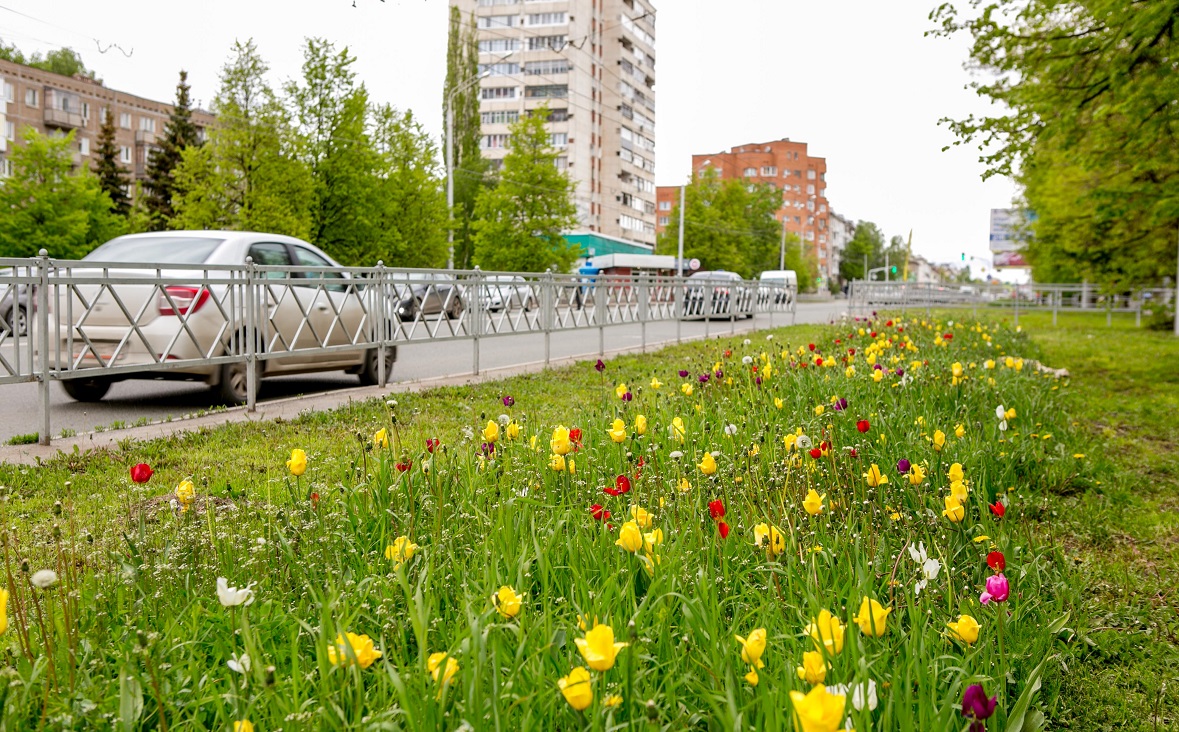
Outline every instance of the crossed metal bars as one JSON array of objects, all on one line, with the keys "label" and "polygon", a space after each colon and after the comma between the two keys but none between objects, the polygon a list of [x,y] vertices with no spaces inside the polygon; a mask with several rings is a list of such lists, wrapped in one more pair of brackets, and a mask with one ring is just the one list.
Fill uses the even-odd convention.
[{"label": "crossed metal bars", "polygon": [[877,308],[899,308],[903,314],[908,308],[925,308],[928,314],[933,307],[971,307],[976,315],[979,306],[994,308],[1010,308],[1018,326],[1020,311],[1032,310],[1051,311],[1056,326],[1058,312],[1105,312],[1110,325],[1114,313],[1133,314],[1139,327],[1143,310],[1155,306],[1164,307],[1176,294],[1173,289],[1151,288],[1129,288],[1116,292],[1109,292],[1088,284],[962,284],[898,282],[876,282],[857,280],[852,282],[849,291],[849,311],[863,315]]},{"label": "crossed metal bars", "polygon": [[32,259],[0,259],[0,302],[25,292],[28,332],[24,337],[0,321],[0,383],[39,382],[42,402],[40,441],[48,445],[50,433],[49,383],[74,379],[125,378],[129,375],[172,370],[214,369],[229,363],[246,362],[248,409],[255,409],[260,366],[271,359],[333,359],[333,354],[376,351],[380,385],[387,383],[386,352],[400,344],[432,340],[467,339],[473,343],[473,373],[479,373],[479,342],[483,338],[529,333],[544,334],[546,365],[550,359],[550,335],[556,331],[598,328],[600,353],[604,351],[606,327],[640,323],[645,351],[647,321],[676,320],[687,318],[730,322],[759,313],[795,313],[796,290],[788,285],[704,280],[639,273],[632,275],[578,275],[406,269],[290,266],[155,264],[53,260],[44,253]]}]

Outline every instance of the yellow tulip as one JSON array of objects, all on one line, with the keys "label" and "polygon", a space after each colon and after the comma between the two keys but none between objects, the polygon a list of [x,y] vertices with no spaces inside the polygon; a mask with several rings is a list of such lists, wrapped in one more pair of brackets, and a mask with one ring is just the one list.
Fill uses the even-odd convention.
[{"label": "yellow tulip", "polygon": [[796,671],[799,678],[813,685],[821,684],[824,682],[828,665],[821,651],[809,651],[803,653],[803,662],[801,666],[797,667]]},{"label": "yellow tulip", "polygon": [[910,468],[910,472],[908,478],[912,486],[918,486],[922,484],[926,478],[926,474],[924,470],[921,466],[914,463]]},{"label": "yellow tulip", "polygon": [[877,464],[872,464],[868,472],[865,476],[867,483],[869,487],[875,487],[888,484],[889,482],[887,476],[882,474]]},{"label": "yellow tulip", "polygon": [[556,472],[563,472],[566,468],[566,462],[563,454],[554,454],[550,457],[550,461],[549,465],[550,469]]},{"label": "yellow tulip", "polygon": [[961,614],[957,622],[950,622],[946,624],[952,633],[952,637],[968,645],[974,644],[979,638],[981,626],[974,617],[966,614]]},{"label": "yellow tulip", "polygon": [[625,422],[619,418],[613,420],[612,426],[608,433],[611,439],[615,443],[621,443],[625,441],[627,436],[627,431]]},{"label": "yellow tulip", "polygon": [[963,367],[960,362],[956,362],[951,365],[952,375],[955,378],[959,378],[963,376]]},{"label": "yellow tulip", "polygon": [[388,448],[389,444],[388,433],[386,428],[381,428],[372,436],[372,443],[374,448]]},{"label": "yellow tulip", "polygon": [[518,423],[514,421],[510,421],[506,426],[504,430],[505,435],[508,440],[513,440],[518,438],[520,433],[520,427]]},{"label": "yellow tulip", "polygon": [[959,481],[955,481],[951,484],[950,489],[951,495],[957,499],[961,503],[966,501],[968,494],[967,488],[963,482]]},{"label": "yellow tulip", "polygon": [[1015,360],[1013,357],[1009,356],[1005,358],[1005,366],[1008,368],[1014,368],[1015,364]]},{"label": "yellow tulip", "polygon": [[359,635],[349,632],[344,636],[338,635],[334,644],[327,649],[330,663],[334,666],[348,666],[355,663],[363,669],[369,668],[377,659],[383,655],[380,650],[375,649],[372,639],[365,635]]},{"label": "yellow tulip", "polygon": [[572,444],[570,440],[570,436],[569,429],[562,425],[554,429],[550,443],[551,451],[556,455],[563,456],[572,451]]},{"label": "yellow tulip", "polygon": [[686,430],[682,418],[678,417],[673,418],[671,427],[672,437],[681,443],[684,442],[685,434]]},{"label": "yellow tulip", "polygon": [[633,553],[638,552],[643,546],[643,540],[642,533],[636,521],[627,521],[621,526],[619,537],[615,543],[626,551]]},{"label": "yellow tulip", "polygon": [[7,607],[10,595],[7,589],[0,588],[0,635],[4,634],[7,631],[9,623],[7,612]]},{"label": "yellow tulip", "polygon": [[828,655],[835,655],[841,652],[844,644],[844,626],[839,618],[825,609],[805,627],[805,631],[814,641],[817,648],[825,648]]},{"label": "yellow tulip", "polygon": [[823,502],[826,497],[826,493],[821,496],[813,489],[810,489],[807,494],[803,502],[803,506],[806,512],[811,515],[817,515],[821,513],[823,509]]},{"label": "yellow tulip", "polygon": [[851,378],[855,376],[856,370],[854,365],[848,365],[845,370],[845,375],[847,378]]},{"label": "yellow tulip", "polygon": [[862,601],[859,612],[854,619],[865,635],[877,637],[884,635],[887,630],[886,620],[892,608],[885,608],[876,600],[865,597]]},{"label": "yellow tulip", "polygon": [[497,442],[500,432],[498,424],[494,421],[489,421],[481,433],[485,441],[492,443]]},{"label": "yellow tulip", "polygon": [[754,534],[755,544],[760,548],[764,548],[768,559],[773,560],[784,551],[785,546],[784,538],[778,528],[764,523],[759,523],[754,528]]},{"label": "yellow tulip", "polygon": [[817,416],[821,416],[825,411],[825,406],[820,404],[814,408],[814,414]]},{"label": "yellow tulip", "polygon": [[[175,492],[177,502],[181,504],[182,508],[186,510],[190,506],[195,502],[195,487],[192,481],[184,480],[178,486]],[[296,474],[301,475],[302,473]]]},{"label": "yellow tulip", "polygon": [[643,534],[644,545],[645,549],[648,553],[653,554],[655,550],[655,547],[663,543],[664,537],[662,530],[657,528],[652,531]]},{"label": "yellow tulip", "polygon": [[624,397],[629,390],[628,386],[624,383],[620,383],[615,389],[616,396],[620,399]]},{"label": "yellow tulip", "polygon": [[604,699],[602,703],[604,708],[612,708],[621,705],[623,700],[621,696],[615,694]]},{"label": "yellow tulip", "polygon": [[399,567],[410,560],[419,547],[405,536],[400,536],[390,545],[386,547],[385,554],[386,559],[395,562],[395,566]]},{"label": "yellow tulip", "polygon": [[874,383],[880,383],[883,379],[884,373],[882,369],[877,369],[872,371],[872,378]]},{"label": "yellow tulip", "polygon": [[1009,408],[1005,413],[1005,419],[1010,420],[1014,419],[1016,416],[1016,412],[1015,408]]},{"label": "yellow tulip", "polygon": [[693,394],[694,388],[691,383],[686,382],[681,384],[680,391],[686,396],[690,396]]},{"label": "yellow tulip", "polygon": [[783,437],[784,446],[785,450],[789,452],[795,448],[797,440],[798,435],[794,434],[788,434]]},{"label": "yellow tulip", "polygon": [[254,732],[254,725],[248,720],[235,720],[233,724],[233,732]]},{"label": "yellow tulip", "polygon": [[778,397],[774,397],[774,404],[777,409],[782,409],[784,405],[784,401]]},{"label": "yellow tulip", "polygon": [[647,529],[651,527],[652,523],[652,514],[638,505],[632,505],[630,509],[631,516],[641,529]]},{"label": "yellow tulip", "polygon": [[574,641],[577,648],[590,668],[597,671],[607,671],[613,667],[618,652],[629,644],[622,642],[615,642],[612,627],[598,624],[587,632],[584,638],[578,638]]},{"label": "yellow tulip", "polygon": [[940,430],[936,430],[932,439],[932,443],[935,451],[941,451],[945,444],[946,438],[945,434]]},{"label": "yellow tulip", "polygon": [[945,510],[941,513],[952,522],[955,523],[961,522],[964,518],[965,512],[964,507],[959,499],[955,496],[951,494],[946,496],[944,500],[945,504]]},{"label": "yellow tulip", "polygon": [[965,428],[963,424],[958,424],[955,428],[955,436],[960,439],[963,438],[966,432]]},{"label": "yellow tulip", "polygon": [[835,732],[843,720],[846,700],[845,696],[830,694],[825,686],[820,684],[813,687],[809,693],[804,694],[798,691],[791,691],[790,696],[794,712],[796,727],[800,732]]},{"label": "yellow tulip", "polygon": [[593,696],[591,677],[588,670],[581,666],[573,668],[568,675],[558,680],[558,686],[564,698],[572,708],[578,711],[583,711],[592,704]]},{"label": "yellow tulip", "polygon": [[634,425],[636,434],[640,436],[645,435],[648,425],[648,420],[643,414],[639,414],[635,417],[635,421]]},{"label": "yellow tulip", "polygon": [[755,668],[763,668],[765,664],[761,659],[766,647],[766,628],[758,628],[750,632],[748,637],[734,636],[737,642],[741,644],[741,657],[743,662]]},{"label": "yellow tulip", "polygon": [[744,677],[745,680],[750,686],[755,687],[759,684],[759,677],[756,668],[751,667],[748,673]]},{"label": "yellow tulip", "polygon": [[517,593],[511,586],[505,585],[496,592],[492,594],[491,599],[493,605],[498,612],[503,616],[507,618],[515,618],[519,613],[522,606],[523,597]]},{"label": "yellow tulip", "polygon": [[657,377],[653,377],[650,383],[651,388],[657,390],[661,388],[663,384]]},{"label": "yellow tulip", "polygon": [[[456,675],[460,668],[457,661],[444,652],[437,652],[432,654],[428,657],[427,664],[428,670],[431,674],[434,681],[442,684],[446,684]],[[445,659],[445,665],[442,664]]]},{"label": "yellow tulip", "polygon": [[712,475],[716,473],[717,467],[716,461],[710,453],[705,453],[698,466],[699,470],[706,475]]},{"label": "yellow tulip", "polygon": [[960,482],[964,480],[964,475],[963,466],[959,463],[955,462],[951,466],[948,473],[948,477],[951,482]]},{"label": "yellow tulip", "polygon": [[987,359],[984,363],[984,369],[990,370],[995,368],[995,361],[992,359]]},{"label": "yellow tulip", "polygon": [[301,449],[293,449],[290,458],[286,463],[291,474],[295,476],[301,476],[305,473],[307,466],[307,454]]},{"label": "yellow tulip", "polygon": [[691,485],[689,481],[686,477],[681,477],[678,483],[678,490],[683,493],[689,492],[691,489]]}]

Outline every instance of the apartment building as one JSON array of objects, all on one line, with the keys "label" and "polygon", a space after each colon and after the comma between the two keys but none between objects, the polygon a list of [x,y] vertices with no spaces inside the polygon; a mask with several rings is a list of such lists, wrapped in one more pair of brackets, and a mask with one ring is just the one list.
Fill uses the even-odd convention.
[{"label": "apartment building", "polygon": [[[781,193],[781,206],[775,216],[789,232],[798,235],[815,253],[824,283],[838,273],[838,261],[833,254],[829,229],[830,210],[826,195],[826,162],[824,158],[809,155],[807,143],[792,141],[788,138],[771,142],[744,145],[714,154],[692,155],[692,175],[702,175],[712,168],[721,179],[739,179],[754,183],[771,185]],[[662,232],[678,202],[679,186],[657,188],[657,232]]]},{"label": "apartment building", "polygon": [[[106,110],[111,110],[116,128],[116,143],[120,150],[119,160],[128,172],[132,180],[138,182],[146,178],[148,160],[157,138],[162,135],[173,105],[106,88],[101,82],[82,77],[68,77],[18,64],[0,60],[0,178],[12,174],[9,153],[14,146],[22,144],[22,129],[31,127],[44,134],[67,134],[74,131],[74,160],[76,165],[91,165],[95,157],[100,126]],[[193,120],[201,135],[214,121],[214,115],[200,110],[193,110]]]},{"label": "apartment building", "polygon": [[509,125],[545,104],[550,108],[549,126],[551,145],[561,152],[557,163],[576,182],[575,195],[580,229],[653,247],[655,240],[655,9],[649,0],[449,0],[467,16],[475,14],[480,56],[480,111],[482,118],[482,154],[496,165],[502,164],[509,138]]},{"label": "apartment building", "polygon": [[833,261],[831,269],[833,278],[838,275],[839,265],[842,260],[844,250],[855,234],[855,222],[840,215],[832,209],[828,220],[829,244],[830,257]]}]

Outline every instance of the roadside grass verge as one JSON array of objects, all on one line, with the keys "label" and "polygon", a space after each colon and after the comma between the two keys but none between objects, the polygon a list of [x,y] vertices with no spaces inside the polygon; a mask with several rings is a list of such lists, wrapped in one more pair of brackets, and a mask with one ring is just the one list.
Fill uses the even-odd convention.
[{"label": "roadside grass verge", "polygon": [[[905,319],[916,350],[901,350],[897,326],[808,327],[721,339],[611,360],[600,374],[589,364],[487,384],[400,395],[285,422],[237,424],[89,455],[67,455],[36,467],[0,466],[13,621],[5,638],[12,663],[2,716],[9,726],[225,729],[247,718],[261,729],[602,728],[790,729],[796,692],[809,691],[805,652],[821,652],[808,675],[862,690],[847,694],[835,725],[902,730],[966,728],[959,706],[965,686],[979,682],[999,703],[990,728],[1037,729],[1041,709],[1054,724],[1079,729],[1164,729],[1173,722],[1175,650],[1174,582],[1176,399],[1171,344],[1084,323],[1041,328],[1021,313],[1025,333],[983,329],[954,315]],[[579,713],[563,698],[556,681],[587,662],[573,644],[597,618],[629,645],[607,671],[591,671],[591,706]],[[1002,551],[1012,590],[1009,602],[978,604],[991,551]],[[840,648],[814,643],[804,628],[825,609],[843,620]],[[755,687],[734,637],[760,628],[767,638]],[[1039,351],[1048,365],[1073,371],[1072,385],[1004,364],[1005,355],[1032,357]],[[952,464],[961,464],[968,493],[960,524],[944,516]],[[892,608],[881,638],[852,622],[866,597]],[[258,598],[250,607],[222,607],[212,587],[219,575]],[[554,427],[580,427],[582,444],[554,471]],[[976,644],[953,640],[945,624],[965,613],[983,624]],[[57,567],[60,587],[31,590],[20,565]],[[369,635],[384,654],[366,669],[361,647],[335,644],[345,631]],[[506,584],[524,596],[517,616],[497,612],[490,595]],[[633,554],[616,545],[628,520],[648,523]],[[186,512],[171,508],[175,485],[191,478],[197,497]],[[307,473],[293,477],[283,463],[295,447],[309,454]],[[132,485],[127,469],[143,461],[156,471],[148,485]],[[896,467],[902,457],[926,469],[917,485]],[[400,535],[419,545],[413,557],[387,553]],[[919,547],[940,564],[935,577],[911,556]],[[1138,440],[1148,430],[1162,443],[1148,458]],[[812,488],[823,505],[813,516],[803,503]],[[487,422],[499,424],[494,450],[485,447]],[[430,661],[445,652],[459,667],[445,684],[447,661]],[[698,466],[714,451],[718,469],[708,476]],[[245,674],[228,668],[244,654],[253,660]],[[621,443],[608,435],[615,417],[624,420]],[[1016,410],[1001,431],[997,405]],[[869,486],[872,464],[890,481]],[[384,428],[390,444],[374,447],[374,433]],[[1121,354],[1136,364],[1113,375]],[[613,515],[596,521],[591,503]],[[987,507],[1006,501],[1002,519]]]}]

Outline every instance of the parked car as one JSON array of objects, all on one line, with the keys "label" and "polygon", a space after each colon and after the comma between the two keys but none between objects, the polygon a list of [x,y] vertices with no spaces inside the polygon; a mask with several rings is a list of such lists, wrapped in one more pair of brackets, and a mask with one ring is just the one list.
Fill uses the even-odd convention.
[{"label": "parked car", "polygon": [[775,304],[791,304],[798,287],[797,274],[792,270],[771,270],[761,272],[759,278],[759,289],[758,300],[761,305],[771,301]]},{"label": "parked car", "polygon": [[462,289],[453,282],[437,275],[413,272],[408,275],[409,287],[401,286],[401,300],[397,308],[397,316],[403,321],[412,321],[424,316],[443,316],[452,320],[461,318],[464,311]]},{"label": "parked car", "polygon": [[499,312],[505,309],[509,310],[523,308],[526,312],[538,307],[538,299],[534,287],[521,276],[503,275],[493,275],[485,278],[485,283],[482,289],[482,297],[481,304],[484,309],[491,312]]},{"label": "parked car", "polygon": [[736,273],[724,270],[701,270],[694,273],[688,277],[681,316],[687,318],[723,317],[732,319],[738,317],[752,317],[753,313],[754,288]]},{"label": "parked car", "polygon": [[28,335],[29,319],[35,308],[34,297],[35,287],[31,285],[14,285],[8,288],[0,302],[0,333],[14,334],[22,337]]},{"label": "parked car", "polygon": [[[261,266],[341,267],[315,246],[295,238],[265,233],[218,231],[175,231],[127,235],[108,241],[82,259],[96,267],[73,269],[72,277],[106,277],[123,281],[118,284],[81,284],[57,287],[50,296],[51,332],[57,328],[61,369],[93,370],[93,376],[62,379],[63,389],[77,401],[99,401],[115,381],[123,379],[172,379],[205,381],[225,403],[240,404],[247,399],[247,366],[245,362],[214,364],[193,363],[160,370],[105,374],[98,370],[105,366],[205,359],[243,353],[247,343],[243,296],[229,296],[227,284],[201,284],[207,270],[209,279],[228,279],[228,270],[217,271],[218,265],[241,265],[248,257]],[[377,384],[380,350],[376,348],[324,352],[319,348],[369,342],[363,284],[352,280],[346,272],[328,271],[293,274],[283,270],[263,271],[263,277],[276,282],[265,287],[263,315],[255,330],[256,351],[273,357],[257,360],[257,377],[340,370],[359,375],[362,384]],[[151,265],[183,265],[162,271],[172,284],[134,280],[158,278]],[[386,375],[396,359],[396,347],[386,348]]]}]

